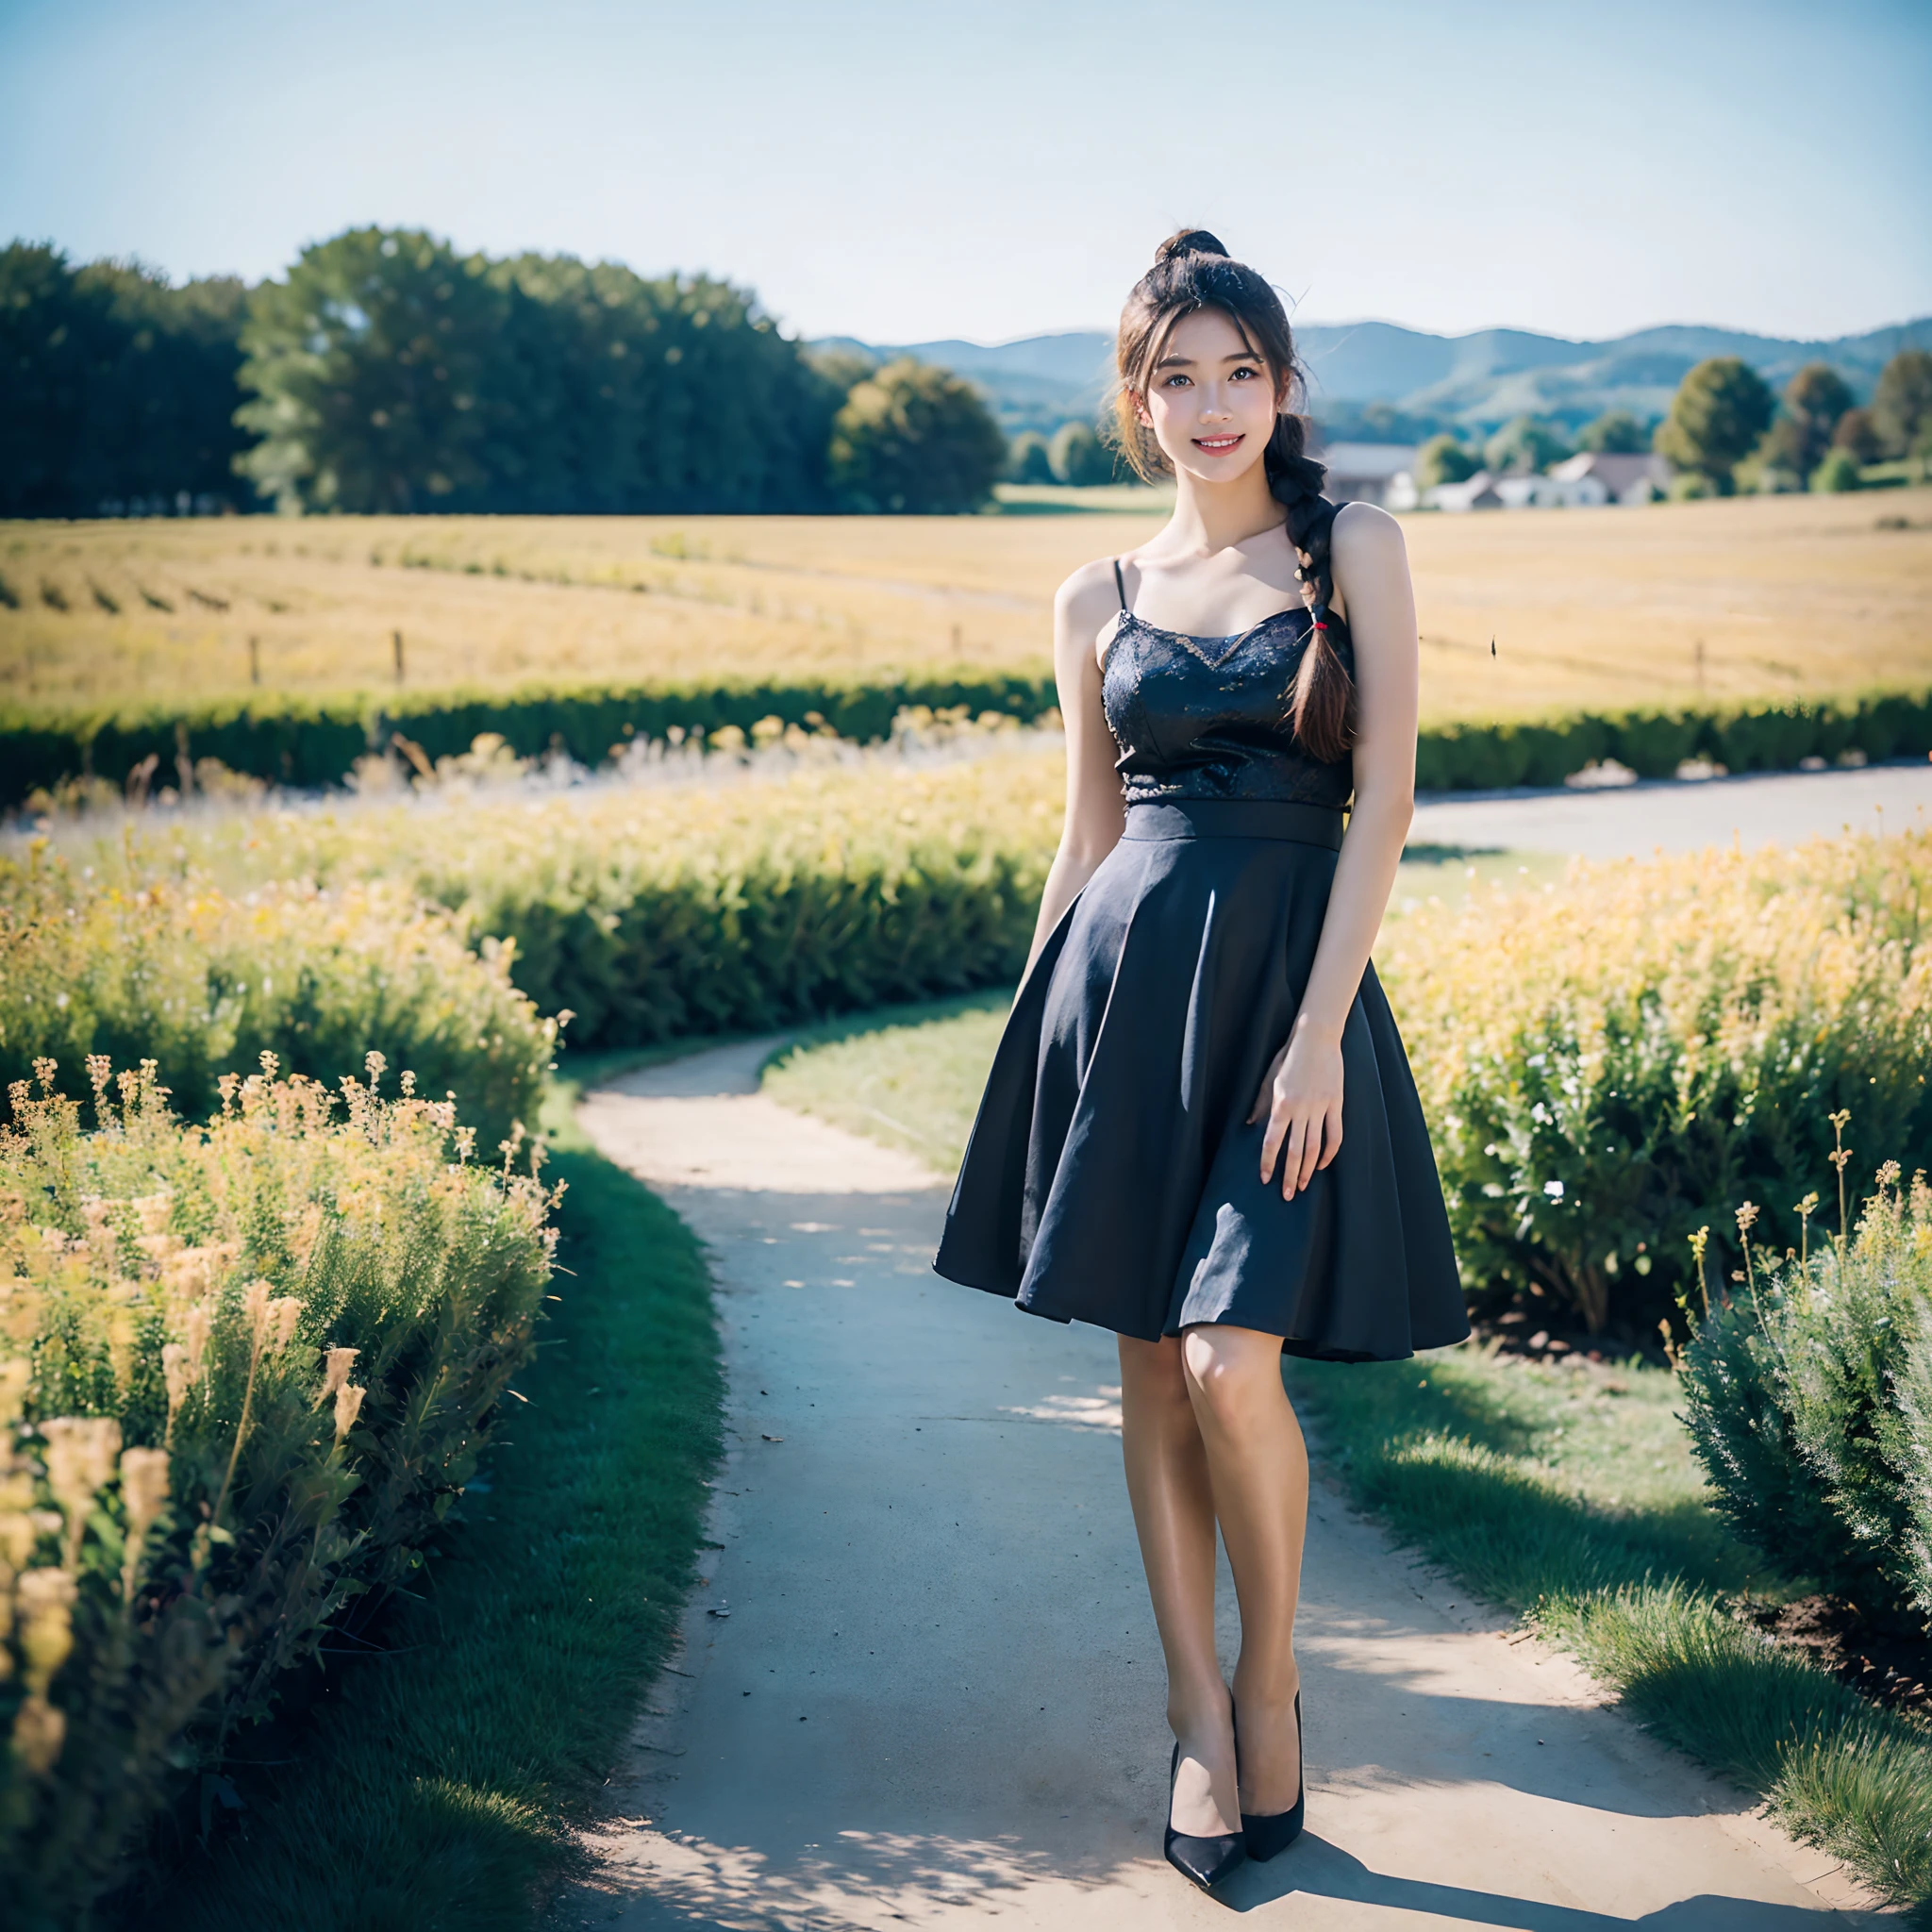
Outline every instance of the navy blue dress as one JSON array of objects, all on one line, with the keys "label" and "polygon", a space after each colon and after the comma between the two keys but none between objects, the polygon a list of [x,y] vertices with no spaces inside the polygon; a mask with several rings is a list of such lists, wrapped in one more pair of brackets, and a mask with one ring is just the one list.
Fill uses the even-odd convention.
[{"label": "navy blue dress", "polygon": [[[1321,933],[1352,789],[1352,760],[1314,760],[1286,723],[1289,693],[1311,628],[1299,606],[1232,638],[1202,640],[1163,630],[1124,610],[1107,656],[1102,694],[1126,804],[1124,834],[1055,925],[1015,998],[964,1157],[933,1266],[945,1278],[1013,1298],[1024,1310],[1152,1341],[1198,1324],[1231,1324],[1280,1336],[1285,1352],[1333,1360],[1394,1359],[1460,1341],[1470,1332],[1436,1164],[1403,1044],[1372,965],[1343,1025],[1343,1141],[1335,1160],[1290,1201],[1258,1175],[1264,1122],[1244,1119],[1296,1015]],[[1331,614],[1329,638],[1351,663],[1345,627]]]}]

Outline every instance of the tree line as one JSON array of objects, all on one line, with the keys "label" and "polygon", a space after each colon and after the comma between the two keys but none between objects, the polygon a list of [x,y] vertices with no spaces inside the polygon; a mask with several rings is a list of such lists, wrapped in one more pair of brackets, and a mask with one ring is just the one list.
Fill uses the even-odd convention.
[{"label": "tree line", "polygon": [[0,515],[76,516],[271,504],[311,511],[649,512],[959,511],[983,504],[1007,462],[1006,440],[975,390],[948,372],[904,359],[879,368],[853,355],[818,357],[779,330],[750,292],[708,276],[641,277],[623,267],[563,257],[464,255],[425,232],[361,227],[306,249],[285,276],[249,289],[229,278],[175,287],[139,265],[70,263],[58,248],[17,242],[0,252]]},{"label": "tree line", "polygon": [[1932,466],[1932,351],[1909,347],[1895,354],[1880,374],[1869,404],[1859,405],[1842,374],[1823,361],[1807,364],[1777,393],[1749,363],[1733,357],[1707,358],[1687,372],[1665,416],[1646,423],[1624,408],[1608,410],[1583,427],[1573,441],[1558,424],[1532,415],[1519,415],[1475,444],[1452,432],[1440,432],[1421,443],[1415,473],[1419,488],[1463,481],[1484,469],[1497,473],[1538,473],[1579,451],[1635,454],[1654,450],[1677,473],[1672,490],[1679,496],[1811,489],[1836,491],[1858,488],[1868,466],[1910,458]]}]

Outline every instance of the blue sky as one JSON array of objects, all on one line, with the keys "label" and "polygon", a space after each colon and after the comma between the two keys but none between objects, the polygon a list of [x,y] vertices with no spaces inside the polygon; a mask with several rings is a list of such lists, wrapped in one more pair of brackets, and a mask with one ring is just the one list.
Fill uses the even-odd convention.
[{"label": "blue sky", "polygon": [[1182,222],[1210,225],[1322,322],[1375,317],[1451,332],[1500,324],[1596,337],[1678,320],[1813,337],[1853,332],[1932,312],[1932,0],[1110,0],[689,1],[676,7],[589,0],[341,0],[299,7],[210,0],[0,0],[0,234],[55,240],[75,257],[134,254],[175,274],[276,274],[305,243],[362,222],[421,225],[492,253],[529,248],[620,259],[645,273],[704,268],[754,287],[790,329],[900,341],[957,334],[982,341],[1108,324],[1160,236]]}]

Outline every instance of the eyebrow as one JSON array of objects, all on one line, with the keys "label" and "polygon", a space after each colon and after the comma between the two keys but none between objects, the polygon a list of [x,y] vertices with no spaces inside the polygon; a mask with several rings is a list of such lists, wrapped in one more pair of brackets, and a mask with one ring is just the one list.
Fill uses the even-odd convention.
[{"label": "eyebrow", "polygon": [[[1153,366],[1157,369],[1194,366],[1194,358],[1169,356],[1162,358]],[[1251,350],[1244,350],[1223,358],[1224,362],[1262,361],[1260,355]]]}]

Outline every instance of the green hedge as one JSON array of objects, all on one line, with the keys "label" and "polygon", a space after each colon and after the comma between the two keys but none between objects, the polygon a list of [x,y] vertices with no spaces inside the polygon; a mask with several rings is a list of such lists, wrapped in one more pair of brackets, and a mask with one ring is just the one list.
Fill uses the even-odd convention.
[{"label": "green hedge", "polygon": [[[341,782],[358,758],[401,731],[432,758],[463,753],[480,733],[497,733],[519,757],[536,757],[557,746],[592,768],[632,738],[662,739],[672,727],[708,732],[734,725],[745,731],[768,716],[804,726],[821,719],[842,737],[866,742],[886,737],[901,706],[1005,712],[1031,723],[1058,702],[1051,676],[1012,675],[898,682],[723,682],[706,685],[532,687],[492,693],[454,691],[312,698],[293,696],[95,712],[0,712],[0,807],[23,803],[32,791],[88,773],[118,785],[146,756],[157,756],[165,783],[183,754],[273,782],[313,789]],[[1831,759],[1854,748],[1874,760],[1932,752],[1932,689],[1611,713],[1582,712],[1541,719],[1426,727],[1419,744],[1418,783],[1425,791],[1556,785],[1594,759],[1616,758],[1645,777],[1669,776],[1684,758],[1706,758],[1735,772],[1789,769],[1812,755]]]},{"label": "green hedge", "polygon": [[1873,761],[1932,753],[1932,689],[1914,691],[1877,691],[1812,700],[1758,701],[1726,706],[1572,714],[1545,720],[1440,725],[1423,730],[1418,748],[1417,783],[1424,791],[1556,785],[1594,760],[1616,759],[1645,778],[1670,777],[1683,760],[1704,758],[1735,773],[1791,769],[1810,756],[1832,760],[1854,749]]},{"label": "green hedge", "polygon": [[673,727],[707,733],[734,725],[746,732],[767,716],[804,727],[821,719],[841,737],[866,742],[889,736],[896,710],[908,705],[1000,711],[1031,723],[1058,702],[1051,676],[991,675],[983,678],[864,683],[723,681],[707,685],[528,687],[498,692],[451,691],[312,698],[298,696],[61,714],[0,710],[0,806],[20,804],[35,790],[90,774],[118,784],[150,754],[159,758],[158,781],[170,782],[179,757],[218,759],[227,769],[279,784],[313,788],[341,783],[359,758],[403,733],[432,759],[465,753],[478,734],[496,733],[519,756],[532,758],[557,747],[593,768],[633,738],[662,740]]}]

